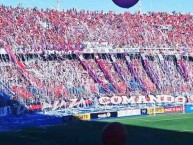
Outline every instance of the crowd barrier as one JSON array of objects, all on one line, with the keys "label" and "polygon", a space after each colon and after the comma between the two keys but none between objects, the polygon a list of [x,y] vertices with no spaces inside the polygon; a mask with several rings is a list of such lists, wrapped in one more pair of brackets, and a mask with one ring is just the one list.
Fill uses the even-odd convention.
[{"label": "crowd barrier", "polygon": [[69,116],[64,116],[63,119],[66,123],[68,121],[79,120],[85,121],[96,119],[112,118],[121,117],[138,116],[146,115],[150,115],[154,114],[154,109],[156,114],[160,114],[181,113],[193,113],[193,105],[187,105],[183,106],[178,106],[160,107],[151,108],[133,109],[123,110],[112,112],[111,111],[101,112],[93,113],[77,114]]}]

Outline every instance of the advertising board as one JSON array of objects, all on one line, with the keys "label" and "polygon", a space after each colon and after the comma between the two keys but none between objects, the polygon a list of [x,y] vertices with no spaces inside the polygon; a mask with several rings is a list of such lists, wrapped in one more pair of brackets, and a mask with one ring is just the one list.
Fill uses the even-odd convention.
[{"label": "advertising board", "polygon": [[132,110],[122,110],[117,112],[117,117],[121,117],[130,116],[141,115],[141,110],[139,109],[134,109]]},{"label": "advertising board", "polygon": [[117,112],[101,112],[99,113],[91,113],[91,119],[100,119],[104,118],[117,117]]},{"label": "advertising board", "polygon": [[147,115],[147,110],[148,109],[144,108],[139,111],[141,111],[141,115]]},{"label": "advertising board", "polygon": [[193,105],[186,105],[185,109],[186,111],[186,113],[193,113]]},{"label": "advertising board", "polygon": [[[159,114],[164,113],[165,113],[165,112],[164,108],[160,107],[156,107],[155,109],[155,113],[161,113]],[[152,115],[150,114],[154,114],[154,108],[148,108],[147,110],[147,114]]]},{"label": "advertising board", "polygon": [[184,109],[184,107],[182,106],[175,106],[171,107],[168,107],[164,108],[165,113],[182,113]]},{"label": "advertising board", "polygon": [[73,116],[73,120],[90,120],[91,118],[91,117],[90,113],[85,113],[87,114],[74,114]]}]

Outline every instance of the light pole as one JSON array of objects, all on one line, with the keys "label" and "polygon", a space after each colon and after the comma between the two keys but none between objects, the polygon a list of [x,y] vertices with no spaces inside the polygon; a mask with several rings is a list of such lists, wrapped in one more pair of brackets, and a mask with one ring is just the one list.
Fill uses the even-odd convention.
[{"label": "light pole", "polygon": [[142,12],[142,0],[139,0],[139,11],[141,15]]},{"label": "light pole", "polygon": [[59,11],[60,5],[61,0],[57,0],[57,11]]}]

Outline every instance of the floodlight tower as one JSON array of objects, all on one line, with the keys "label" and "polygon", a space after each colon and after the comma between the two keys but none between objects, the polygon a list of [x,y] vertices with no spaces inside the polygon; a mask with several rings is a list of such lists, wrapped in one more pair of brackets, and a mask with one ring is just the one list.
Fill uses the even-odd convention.
[{"label": "floodlight tower", "polygon": [[142,12],[142,0],[139,0],[139,11],[141,15]]},{"label": "floodlight tower", "polygon": [[57,0],[57,11],[59,11],[61,0]]}]

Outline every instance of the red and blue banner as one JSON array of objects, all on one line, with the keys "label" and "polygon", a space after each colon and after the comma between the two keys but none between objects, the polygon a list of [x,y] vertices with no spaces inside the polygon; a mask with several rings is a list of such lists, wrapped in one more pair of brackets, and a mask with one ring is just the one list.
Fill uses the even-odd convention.
[{"label": "red and blue banner", "polygon": [[9,56],[13,63],[17,66],[19,70],[26,79],[31,83],[33,83],[31,84],[41,90],[42,88],[42,86],[40,80],[39,80],[35,78],[26,70],[26,66],[17,59],[17,58],[11,49],[10,46],[8,46],[8,45],[4,47]]}]

